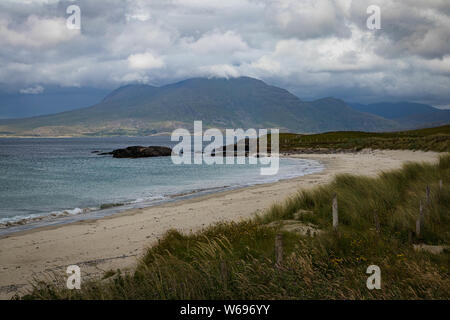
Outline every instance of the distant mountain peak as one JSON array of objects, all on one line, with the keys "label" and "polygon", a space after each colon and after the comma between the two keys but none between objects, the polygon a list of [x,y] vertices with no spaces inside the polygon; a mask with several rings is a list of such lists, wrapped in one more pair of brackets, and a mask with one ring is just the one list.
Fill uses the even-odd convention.
[{"label": "distant mountain peak", "polygon": [[340,103],[347,105],[346,104],[343,100],[336,98],[330,96],[330,97],[321,98],[314,101],[317,102],[337,103],[335,102]]},{"label": "distant mountain peak", "polygon": [[250,84],[259,84],[268,85],[261,80],[254,78],[245,76],[235,77],[228,77],[230,78],[224,77],[215,76],[213,77],[197,77],[185,79],[168,85],[166,86],[178,86],[196,84],[214,83],[218,84],[222,83],[235,84],[241,84],[245,83]]},{"label": "distant mountain peak", "polygon": [[116,99],[126,99],[130,97],[131,96],[135,96],[143,93],[147,93],[151,91],[154,91],[158,89],[158,87],[153,86],[146,84],[129,84],[122,86],[114,90],[103,99],[102,103]]}]

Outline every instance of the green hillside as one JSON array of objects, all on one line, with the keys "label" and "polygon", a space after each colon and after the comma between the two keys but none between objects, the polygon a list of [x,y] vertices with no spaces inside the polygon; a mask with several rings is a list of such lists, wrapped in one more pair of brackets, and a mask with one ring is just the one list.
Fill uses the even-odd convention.
[{"label": "green hillside", "polygon": [[155,87],[144,85],[130,85],[114,91],[100,103],[91,107],[53,115],[15,120],[0,121],[0,132],[16,135],[43,136],[72,135],[118,135],[122,134],[143,135],[161,132],[170,132],[178,127],[192,128],[194,120],[202,120],[205,126],[223,128],[278,128],[286,132],[301,132],[308,133],[336,130],[352,130],[383,131],[399,129],[399,125],[394,121],[354,110],[340,100],[328,98],[310,102],[304,102],[294,95],[283,89],[268,85],[261,81],[246,77],[230,79],[212,79],[196,78],[161,87]]},{"label": "green hillside", "polygon": [[311,150],[336,151],[352,150],[356,151],[367,148],[376,149],[401,149],[446,152],[450,152],[450,125],[440,127],[406,131],[377,133],[352,131],[346,132],[330,132],[310,135],[290,134],[280,134],[280,150],[283,152],[310,152]]}]

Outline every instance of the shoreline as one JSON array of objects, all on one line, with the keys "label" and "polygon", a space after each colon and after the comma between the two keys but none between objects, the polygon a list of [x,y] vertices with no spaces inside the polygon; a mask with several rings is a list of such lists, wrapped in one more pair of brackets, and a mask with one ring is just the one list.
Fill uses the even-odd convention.
[{"label": "shoreline", "polygon": [[[12,135],[0,135],[0,139],[8,139],[12,138],[25,139],[57,139],[78,138],[105,138],[126,137],[141,137],[143,136],[129,135],[113,135],[97,136],[85,135],[82,134],[78,135],[64,135],[58,136],[54,135],[50,136],[39,136],[23,135],[25,136],[17,135],[18,136]],[[162,133],[158,133],[147,135],[144,137],[165,136],[170,136],[172,132],[160,132]],[[6,119],[0,119],[1,120],[8,120]]]},{"label": "shoreline", "polygon": [[0,298],[5,299],[12,297],[16,293],[24,293],[32,278],[48,277],[52,272],[65,277],[65,267],[74,264],[80,265],[84,277],[96,277],[105,271],[118,268],[125,270],[132,268],[148,247],[154,244],[171,228],[186,233],[198,231],[212,224],[224,221],[238,221],[250,218],[255,214],[264,212],[271,204],[282,201],[300,190],[306,190],[331,181],[336,174],[347,173],[374,176],[381,172],[398,168],[404,163],[410,161],[420,161],[433,162],[437,160],[439,153],[432,152],[410,151],[366,150],[358,153],[332,154],[300,154],[287,156],[294,158],[318,160],[325,168],[320,172],[285,180],[226,191],[222,191],[144,208],[128,210],[98,219],[80,221],[68,224],[31,229],[0,237]]},{"label": "shoreline", "polygon": [[[73,223],[81,222],[87,220],[98,220],[132,210],[140,209],[144,209],[169,203],[188,200],[194,198],[217,193],[242,189],[250,187],[278,182],[297,178],[324,170],[324,166],[320,162],[316,161],[321,168],[310,169],[310,173],[286,176],[282,176],[276,180],[267,179],[267,181],[255,182],[248,184],[233,184],[188,190],[178,193],[171,193],[158,196],[153,199],[141,199],[142,201],[133,200],[122,202],[118,200],[115,202],[101,204],[100,206],[80,207],[75,207],[47,213],[37,214],[28,217],[16,216],[5,222],[0,222],[0,240],[6,236],[51,226],[57,227]],[[284,156],[283,159],[303,160],[298,157],[291,157]]]}]

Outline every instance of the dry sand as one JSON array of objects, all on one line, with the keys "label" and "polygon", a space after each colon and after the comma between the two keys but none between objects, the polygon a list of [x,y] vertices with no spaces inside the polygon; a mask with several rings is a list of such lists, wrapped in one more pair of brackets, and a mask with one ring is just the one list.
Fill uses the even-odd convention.
[{"label": "dry sand", "polygon": [[10,235],[0,238],[0,298],[7,299],[17,293],[23,293],[29,286],[30,281],[35,277],[39,279],[47,277],[53,272],[64,277],[67,266],[75,264],[81,267],[82,276],[96,276],[109,269],[128,269],[133,267],[146,248],[155,243],[167,230],[175,228],[183,232],[196,231],[219,221],[237,221],[251,217],[255,213],[262,212],[274,203],[282,201],[299,190],[313,187],[330,181],[336,174],[349,173],[374,176],[380,172],[398,168],[406,161],[421,161],[432,162],[437,160],[439,154],[431,152],[393,151],[364,151],[359,153],[345,154],[313,154],[291,155],[295,157],[318,160],[324,164],[326,168],[322,172],[280,182],[255,186],[237,190],[227,191],[147,208],[130,210],[97,220],[90,220],[54,227],[40,228]]}]

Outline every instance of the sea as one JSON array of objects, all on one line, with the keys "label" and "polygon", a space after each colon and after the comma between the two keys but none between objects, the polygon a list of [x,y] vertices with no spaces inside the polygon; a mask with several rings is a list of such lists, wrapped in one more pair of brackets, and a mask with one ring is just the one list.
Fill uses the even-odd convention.
[{"label": "sea", "polygon": [[323,171],[323,165],[313,160],[286,158],[281,158],[278,174],[273,176],[264,176],[260,174],[261,165],[248,164],[220,165],[174,164],[170,157],[127,159],[116,159],[109,155],[99,155],[98,152],[109,152],[115,149],[136,145],[149,146],[153,145],[173,147],[177,142],[172,142],[169,136],[150,136],[144,137],[68,138],[0,138],[0,236],[37,227],[68,223],[81,220],[101,218],[127,209],[148,207],[166,202],[176,201],[201,195],[287,179]]}]

